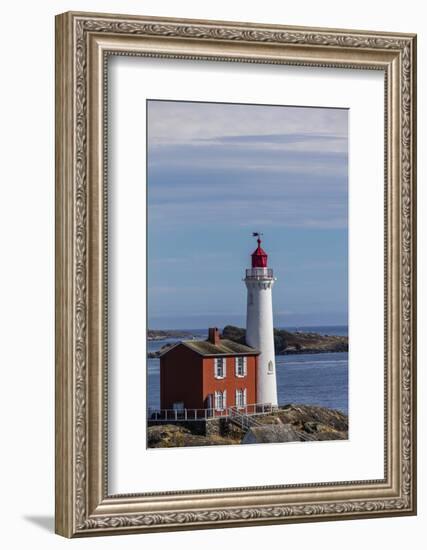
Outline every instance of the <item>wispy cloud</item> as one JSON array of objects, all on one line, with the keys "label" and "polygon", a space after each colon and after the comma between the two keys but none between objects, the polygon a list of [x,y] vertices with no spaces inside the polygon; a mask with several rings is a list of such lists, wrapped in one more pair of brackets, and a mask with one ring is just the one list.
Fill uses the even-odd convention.
[{"label": "wispy cloud", "polygon": [[175,169],[153,170],[155,184],[149,183],[149,219],[153,222],[160,221],[169,227],[176,225],[192,223],[199,226],[214,223],[232,224],[243,226],[255,224],[259,226],[298,227],[345,227],[347,223],[347,188],[345,174],[329,174],[322,170],[312,175],[253,170],[230,172],[225,166],[207,171],[194,167],[183,173]]},{"label": "wispy cloud", "polygon": [[286,204],[278,204],[272,200],[259,202],[253,201],[248,201],[242,200],[229,200],[224,203],[218,200],[208,204],[202,200],[189,203],[179,208],[171,202],[153,205],[149,215],[150,223],[163,223],[163,229],[170,227],[176,227],[186,223],[190,220],[194,225],[198,225],[200,230],[205,225],[226,223],[229,225],[231,219],[234,225],[242,227],[271,227],[330,228],[347,228],[347,220],[346,209],[340,205],[335,208],[329,207],[327,211],[317,210],[313,208],[309,210],[296,203]]},{"label": "wispy cloud", "polygon": [[159,101],[149,101],[148,106],[149,138],[151,144],[186,143],[195,141],[212,140],[250,136],[298,135],[303,136],[315,135],[322,136],[347,137],[347,111],[340,109],[324,109],[305,107],[294,107],[206,103]]},{"label": "wispy cloud", "polygon": [[150,211],[153,221],[160,220],[170,226],[190,220],[200,224],[225,221],[231,215],[234,222],[241,226],[254,221],[259,225],[320,228],[345,227],[347,222],[347,175],[348,167],[347,112],[343,110],[208,104],[169,102],[149,102],[149,154],[148,158]]},{"label": "wispy cloud", "polygon": [[149,152],[149,168],[151,175],[155,175],[158,170],[160,175],[166,171],[178,173],[186,170],[193,174],[197,169],[211,172],[224,171],[246,173],[250,171],[258,173],[258,177],[262,177],[262,173],[276,172],[283,175],[290,174],[300,174],[345,175],[347,168],[347,151],[335,151],[323,144],[324,151],[319,146],[316,150],[311,147],[303,149],[301,142],[298,149],[276,145],[249,145],[231,143],[227,145],[223,144],[213,146],[205,142],[201,145],[188,144],[184,145],[171,145],[151,148]]},{"label": "wispy cloud", "polygon": [[253,143],[258,144],[262,143],[271,144],[283,144],[303,142],[310,142],[325,141],[329,143],[338,140],[342,140],[345,144],[348,137],[344,135],[338,136],[330,134],[300,133],[291,133],[285,134],[260,134],[232,135],[200,140],[201,141],[227,143],[248,144]]},{"label": "wispy cloud", "polygon": [[310,312],[345,311],[347,306],[345,272],[347,263],[348,173],[348,141],[347,110],[334,109],[257,106],[161,101],[150,101],[148,105],[148,220],[149,242],[149,300],[150,316],[199,314],[210,317],[216,312],[245,313],[245,290],[241,278],[247,264],[252,243],[248,240],[253,230],[263,230],[268,238],[267,247],[280,280],[275,288],[275,303],[279,311]]}]

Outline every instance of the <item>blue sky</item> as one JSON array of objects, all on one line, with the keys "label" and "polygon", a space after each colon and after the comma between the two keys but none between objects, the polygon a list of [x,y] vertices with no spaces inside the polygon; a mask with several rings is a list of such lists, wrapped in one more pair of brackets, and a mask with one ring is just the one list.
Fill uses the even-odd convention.
[{"label": "blue sky", "polygon": [[347,324],[348,292],[348,110],[336,109],[161,101],[147,102],[148,116],[148,306],[149,326],[153,328],[200,328],[231,323],[244,326],[246,307],[246,289],[242,280],[245,268],[250,266],[250,255],[256,246],[252,231],[263,232],[263,247],[269,255],[269,266],[273,268],[277,281],[273,290],[274,326],[297,326]]}]

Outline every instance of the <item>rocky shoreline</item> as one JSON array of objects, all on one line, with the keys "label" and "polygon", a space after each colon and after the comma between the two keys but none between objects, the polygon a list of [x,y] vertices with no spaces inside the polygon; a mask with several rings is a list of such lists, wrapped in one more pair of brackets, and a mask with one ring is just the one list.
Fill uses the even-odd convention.
[{"label": "rocky shoreline", "polygon": [[[274,329],[274,342],[276,355],[298,354],[306,354],[344,352],[348,352],[348,336],[324,335],[312,332],[304,332],[300,331],[292,332],[282,329]],[[222,337],[240,343],[245,343],[246,331],[242,328],[228,325],[223,328]]]},{"label": "rocky shoreline", "polygon": [[256,416],[256,424],[247,430],[242,429],[226,419],[216,420],[208,420],[207,423],[220,422],[218,431],[215,433],[201,432],[199,422],[185,423],[180,422],[163,424],[149,423],[147,437],[147,447],[152,448],[247,444],[260,443],[295,442],[343,440],[348,440],[348,417],[340,411],[323,407],[295,404],[289,404],[280,407],[276,412]]},{"label": "rocky shoreline", "polygon": [[148,352],[147,355],[148,358],[159,358],[161,354],[174,345],[176,345],[171,343],[169,344],[165,344],[165,345],[160,348],[162,349],[152,352]]},{"label": "rocky shoreline", "polygon": [[192,334],[186,331],[174,330],[161,330],[149,329],[147,333],[147,339],[150,341],[155,341],[168,339],[173,338],[178,338],[176,339],[183,338],[181,339],[191,338]]}]

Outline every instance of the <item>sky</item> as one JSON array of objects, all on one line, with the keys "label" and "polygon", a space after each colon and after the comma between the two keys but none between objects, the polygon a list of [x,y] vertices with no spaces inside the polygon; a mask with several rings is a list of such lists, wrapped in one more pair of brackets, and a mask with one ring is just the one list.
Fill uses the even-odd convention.
[{"label": "sky", "polygon": [[243,280],[245,268],[250,267],[250,255],[257,246],[251,232],[263,232],[263,248],[269,254],[268,262],[277,280],[273,289],[273,310],[275,326],[347,325],[348,305],[348,111],[343,109],[163,101],[151,100],[147,102],[148,290],[148,321],[150,328],[202,328],[232,324],[244,327],[246,311],[246,288]]}]

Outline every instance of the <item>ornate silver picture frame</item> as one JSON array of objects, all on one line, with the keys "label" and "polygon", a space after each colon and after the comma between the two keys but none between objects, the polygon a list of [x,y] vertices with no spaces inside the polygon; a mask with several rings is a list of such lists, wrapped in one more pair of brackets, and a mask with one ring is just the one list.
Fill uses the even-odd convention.
[{"label": "ornate silver picture frame", "polygon": [[[416,514],[416,146],[416,36],[409,34],[295,27],[69,12],[56,17],[56,511],[56,533],[66,537],[260,525],[297,522],[408,515]],[[361,69],[384,72],[385,261],[384,266],[385,297],[384,434],[384,479],[247,487],[120,494],[110,494],[108,487],[107,264],[107,139],[108,57],[126,56],[248,63],[255,71],[259,64],[299,65],[303,67]],[[369,270],[369,264],[358,268]]]}]

